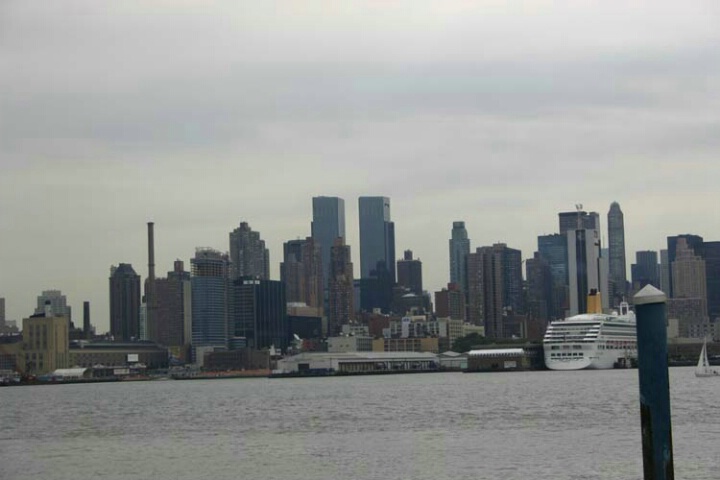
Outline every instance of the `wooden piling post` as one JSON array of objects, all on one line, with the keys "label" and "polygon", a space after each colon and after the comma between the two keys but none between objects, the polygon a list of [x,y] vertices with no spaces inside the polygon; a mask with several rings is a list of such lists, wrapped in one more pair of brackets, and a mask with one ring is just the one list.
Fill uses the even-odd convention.
[{"label": "wooden piling post", "polygon": [[652,285],[648,285],[634,296],[637,322],[637,338],[643,461],[644,480],[673,480],[674,476],[668,363],[667,348],[666,311],[666,295]]}]

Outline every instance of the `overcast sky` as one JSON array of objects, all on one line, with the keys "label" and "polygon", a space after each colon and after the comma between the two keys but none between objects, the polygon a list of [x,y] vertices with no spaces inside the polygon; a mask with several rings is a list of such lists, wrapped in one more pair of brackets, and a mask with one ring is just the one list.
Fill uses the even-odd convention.
[{"label": "overcast sky", "polygon": [[129,261],[143,278],[147,275],[146,221],[155,221],[157,274],[169,271],[176,257],[188,263],[198,245],[228,250],[228,232],[244,220],[268,242],[272,277],[278,279],[283,241],[310,235],[311,198],[322,194],[345,198],[348,241],[359,274],[357,196],[390,196],[398,257],[409,248],[423,261],[425,287],[432,292],[448,283],[448,240],[453,220],[465,220],[473,248],[501,241],[531,257],[538,235],[557,232],[557,212],[574,210],[576,202],[601,214],[604,238],[610,202],[618,200],[625,215],[628,264],[637,250],[665,248],[666,236],[690,232],[720,241],[720,2],[710,1],[568,2],[311,1],[141,2],[3,0],[0,6],[0,296],[6,297],[8,318],[19,320],[33,312],[36,296],[44,289],[62,289],[74,310],[74,320],[81,325],[82,301],[90,300],[93,323],[103,332],[108,328],[108,281],[110,265]]}]

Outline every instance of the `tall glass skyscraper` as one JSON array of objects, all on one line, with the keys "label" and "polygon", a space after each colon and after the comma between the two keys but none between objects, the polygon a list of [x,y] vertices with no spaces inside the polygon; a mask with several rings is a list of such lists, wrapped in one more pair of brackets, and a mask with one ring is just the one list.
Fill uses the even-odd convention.
[{"label": "tall glass skyscraper", "polygon": [[464,221],[454,221],[449,242],[450,276],[450,283],[460,285],[462,293],[467,293],[467,281],[466,266],[467,256],[470,252],[470,242]]},{"label": "tall glass skyscraper", "polygon": [[569,307],[568,290],[568,272],[567,239],[566,235],[559,234],[539,235],[537,239],[539,256],[548,264],[550,270],[552,281],[552,297],[548,302],[550,319],[558,319],[564,317]]},{"label": "tall glass skyscraper", "polygon": [[617,202],[612,202],[607,218],[608,222],[609,273],[609,275],[612,292],[608,292],[611,296],[610,300],[613,306],[619,304],[627,295],[627,280],[624,229],[624,216]]},{"label": "tall glass skyscraper", "polygon": [[311,225],[311,235],[320,248],[326,289],[330,278],[331,250],[337,238],[342,237],[344,240],[346,236],[345,229],[345,205],[343,198],[321,196],[312,198],[313,219]]},{"label": "tall glass skyscraper", "polygon": [[228,294],[230,261],[227,255],[215,250],[207,248],[198,248],[191,262],[192,328],[192,336],[193,358],[198,347],[213,347],[226,348],[228,339]]},{"label": "tall glass skyscraper", "polygon": [[383,268],[388,272],[392,283],[396,282],[395,267],[395,248],[394,225],[390,218],[390,199],[386,197],[359,197],[359,222],[361,277],[363,279],[378,276],[374,273]]}]

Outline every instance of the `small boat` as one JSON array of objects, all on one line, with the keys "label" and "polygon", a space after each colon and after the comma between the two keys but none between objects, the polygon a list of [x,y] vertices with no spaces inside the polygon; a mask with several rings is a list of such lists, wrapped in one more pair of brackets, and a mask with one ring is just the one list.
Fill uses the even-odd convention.
[{"label": "small boat", "polygon": [[720,371],[710,366],[708,359],[707,350],[707,340],[705,337],[702,350],[695,371],[695,377],[705,377],[720,376]]}]

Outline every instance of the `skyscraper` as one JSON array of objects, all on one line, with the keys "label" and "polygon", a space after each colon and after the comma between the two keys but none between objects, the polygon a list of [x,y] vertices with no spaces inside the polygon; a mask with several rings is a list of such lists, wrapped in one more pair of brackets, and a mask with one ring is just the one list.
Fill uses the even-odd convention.
[{"label": "skyscraper", "polygon": [[0,327],[4,327],[6,322],[6,321],[5,298],[1,297],[0,298]]},{"label": "skyscraper", "polygon": [[660,271],[658,260],[658,256],[656,251],[638,251],[636,254],[636,263],[631,265],[631,275],[633,292],[637,292],[648,284],[652,285],[659,289],[661,288],[660,275]]},{"label": "skyscraper", "polygon": [[380,275],[379,271],[383,269],[388,272],[392,283],[395,283],[395,245],[394,224],[391,220],[390,213],[390,199],[386,197],[359,197],[359,222],[360,244],[361,278],[365,279]]},{"label": "skyscraper", "polygon": [[687,237],[680,236],[675,243],[675,258],[671,263],[672,286],[673,296],[668,303],[668,311],[672,318],[679,318],[681,334],[686,333],[688,324],[707,322],[707,298],[706,267],[704,259],[694,251]]},{"label": "skyscraper", "polygon": [[600,259],[600,252],[601,248],[598,230],[584,229],[569,230],[566,232],[568,252],[569,306],[569,316],[587,312],[587,297],[592,290],[600,292],[603,308],[607,308],[608,302],[607,296],[602,294],[603,286],[607,284],[607,279],[601,278]]},{"label": "skyscraper", "polygon": [[670,294],[670,271],[669,254],[667,249],[661,249],[660,252],[660,267],[659,265],[660,272],[659,274],[660,288],[669,298]]},{"label": "skyscraper", "polygon": [[247,222],[241,222],[238,228],[229,233],[230,249],[231,273],[231,278],[235,279],[241,277],[250,277],[260,279],[269,279],[269,251],[265,246],[265,241],[260,239],[260,233],[252,230],[249,226]]},{"label": "skyscraper", "polygon": [[612,292],[608,292],[611,296],[611,305],[618,305],[627,295],[627,281],[624,231],[624,216],[617,202],[613,202],[608,213],[608,237],[609,259],[609,277],[613,290]]},{"label": "skyscraper", "polygon": [[510,248],[505,244],[499,243],[492,246],[480,247],[468,256],[467,264],[468,278],[468,319],[471,323],[484,324],[486,338],[504,338],[506,334],[504,327],[504,315],[510,313],[524,313],[521,251]]},{"label": "skyscraper", "polygon": [[447,287],[435,293],[435,307],[437,317],[442,318],[448,317],[452,319],[465,320],[466,315],[465,296],[461,290],[459,285],[454,283],[449,283]]},{"label": "skyscraper", "polygon": [[708,313],[709,318],[714,321],[720,318],[720,242],[715,241],[704,242],[703,253],[703,257],[705,261],[706,269],[706,274]]},{"label": "skyscraper", "polygon": [[408,289],[417,295],[423,295],[422,269],[422,262],[418,259],[413,259],[413,254],[411,250],[406,250],[404,253],[404,258],[397,261],[397,268],[398,284]]},{"label": "skyscraper", "polygon": [[284,243],[284,261],[280,264],[281,280],[285,287],[286,302],[302,302],[308,306],[323,309],[323,298],[324,282],[321,249],[313,237],[308,237],[304,240],[292,240]]},{"label": "skyscraper", "polygon": [[140,277],[134,270],[131,264],[121,263],[117,266],[112,266],[109,280],[110,290],[110,333],[118,340],[128,341],[139,338],[140,330],[140,307],[141,303],[140,286]]},{"label": "skyscraper", "polygon": [[551,310],[553,295],[553,280],[550,266],[546,260],[541,256],[539,252],[535,252],[534,257],[525,261],[526,267],[527,291],[528,303],[525,310],[530,314],[532,318],[540,320],[545,324],[551,319],[550,308]]},{"label": "skyscraper", "polygon": [[247,278],[235,279],[231,288],[232,303],[231,320],[231,328],[235,337],[245,337],[249,348],[258,349],[264,349],[273,346],[284,351],[288,347],[290,332],[287,317],[287,308],[284,287],[281,281],[262,280]]},{"label": "skyscraper", "polygon": [[180,348],[190,343],[191,338],[187,336],[187,327],[190,323],[192,313],[190,305],[191,287],[191,273],[184,270],[184,261],[175,260],[173,271],[169,271],[166,278],[159,278],[155,280],[155,288],[156,302],[154,323],[155,327],[150,339],[164,346],[174,347],[175,353],[182,353]]},{"label": "skyscraper", "polygon": [[288,241],[283,244],[283,260],[280,265],[280,279],[285,286],[286,301],[289,303],[300,303],[305,301],[304,266],[302,262],[302,250],[306,240],[297,239]]},{"label": "skyscraper", "polygon": [[585,229],[596,230],[600,235],[600,229],[599,214],[596,212],[587,212],[580,210],[582,206],[578,204],[578,210],[570,212],[561,212],[558,214],[559,222],[559,231],[561,235],[565,235],[568,230],[575,230],[579,228]]},{"label": "skyscraper", "polygon": [[503,338],[502,323],[502,266],[500,256],[494,254],[492,247],[477,247],[475,252],[468,255],[467,260],[468,298],[467,306],[468,312],[468,320],[475,325],[485,325],[485,336],[489,338]]},{"label": "skyscraper", "polygon": [[692,250],[695,256],[702,258],[703,254],[703,237],[691,234],[681,234],[679,235],[667,237],[667,242],[668,264],[669,270],[668,272],[669,288],[667,293],[670,298],[675,297],[673,265],[675,261],[677,253],[677,245],[680,240],[683,239],[686,246]]},{"label": "skyscraper", "polygon": [[466,262],[466,258],[470,251],[470,242],[464,221],[454,221],[449,242],[450,276],[450,282],[459,285],[462,292],[467,293]]},{"label": "skyscraper", "polygon": [[69,325],[72,325],[71,307],[67,305],[67,297],[59,290],[44,290],[37,298],[35,314],[41,314],[47,311],[46,308],[48,304],[51,308],[52,315],[58,317],[65,317],[68,321]]},{"label": "skyscraper", "polygon": [[345,208],[344,199],[337,197],[329,197],[321,196],[312,198],[313,219],[311,223],[311,235],[320,248],[323,268],[323,277],[325,281],[324,289],[328,287],[330,264],[330,251],[334,244],[336,238],[341,237],[345,238]]},{"label": "skyscraper", "polygon": [[346,245],[343,237],[337,237],[331,250],[328,286],[328,336],[336,335],[340,330],[341,326],[348,323],[353,319],[355,311],[353,269],[350,246]]},{"label": "skyscraper", "polygon": [[551,298],[548,304],[548,312],[551,319],[559,319],[564,317],[569,308],[568,275],[567,235],[554,234],[538,236],[538,252],[540,256],[549,266],[552,279],[552,287]]},{"label": "skyscraper", "polygon": [[[211,248],[198,248],[191,262],[192,329],[192,349],[196,352],[198,347],[217,348],[222,349],[226,348],[229,333],[228,318],[229,257]],[[196,361],[201,360],[196,353],[193,354]]]}]

